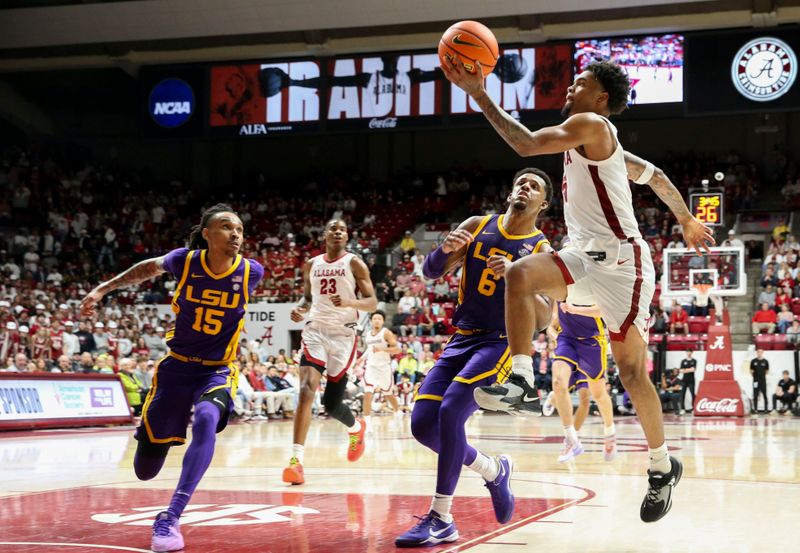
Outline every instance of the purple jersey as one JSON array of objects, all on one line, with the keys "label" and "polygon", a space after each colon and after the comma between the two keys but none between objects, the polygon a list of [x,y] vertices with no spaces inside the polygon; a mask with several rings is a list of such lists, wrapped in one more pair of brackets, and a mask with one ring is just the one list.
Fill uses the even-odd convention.
[{"label": "purple jersey", "polygon": [[195,361],[209,361],[224,364],[235,360],[238,350],[240,333],[244,325],[244,316],[250,296],[263,276],[265,269],[257,262],[237,255],[231,268],[223,274],[213,274],[206,262],[206,250],[191,250],[180,248],[168,253],[164,259],[164,268],[179,281],[172,303],[172,309],[176,316],[175,328],[167,333],[167,343],[171,351]]},{"label": "purple jersey", "polygon": [[564,312],[559,307],[558,314],[558,321],[561,328],[561,335],[581,340],[604,338],[605,332],[602,319],[588,316]]},{"label": "purple jersey", "polygon": [[502,225],[503,215],[487,215],[473,233],[474,239],[467,248],[459,288],[458,303],[452,319],[453,325],[461,329],[505,330],[504,299],[505,279],[495,277],[493,271],[487,267],[487,260],[494,255],[503,255],[512,261],[533,253],[538,253],[544,244],[549,243],[540,231],[525,235],[510,235]]}]

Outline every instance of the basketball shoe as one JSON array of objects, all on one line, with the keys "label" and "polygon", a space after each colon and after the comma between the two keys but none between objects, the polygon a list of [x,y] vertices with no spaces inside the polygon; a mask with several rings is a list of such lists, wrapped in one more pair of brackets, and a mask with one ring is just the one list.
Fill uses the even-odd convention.
[{"label": "basketball shoe", "polygon": [[647,493],[642,503],[640,511],[640,517],[643,522],[654,522],[659,520],[667,514],[671,508],[672,504],[672,493],[674,488],[679,482],[681,478],[683,469],[682,463],[678,460],[670,456],[671,465],[671,469],[669,473],[664,474],[648,470],[648,481],[649,485]]},{"label": "basketball shoe", "polygon": [[550,391],[542,405],[542,414],[549,417],[553,414],[555,410],[555,406],[552,400],[555,392]]},{"label": "basketball shoe", "polygon": [[563,443],[563,448],[558,458],[558,463],[565,463],[573,459],[584,452],[584,448],[579,440],[574,443],[566,439],[565,439]]},{"label": "basketball shoe", "polygon": [[515,503],[515,499],[510,486],[510,481],[513,471],[513,461],[509,456],[501,455],[497,457],[500,470],[497,477],[491,481],[486,481],[485,486],[489,491],[491,497],[496,518],[499,523],[503,524],[509,521],[513,515]]},{"label": "basketball shoe", "polygon": [[352,433],[348,433],[349,442],[347,456],[348,461],[355,462],[362,456],[365,448],[365,440],[366,424],[363,419],[357,419],[360,424],[360,429],[356,432]]},{"label": "basketball shoe", "polygon": [[617,451],[616,442],[616,438],[615,434],[608,436],[604,436],[604,459],[607,463],[611,461],[615,458]]},{"label": "basketball shoe", "polygon": [[474,399],[481,408],[492,411],[511,412],[532,412],[540,408],[539,397],[536,388],[529,385],[523,376],[512,373],[505,383],[491,386],[484,386],[474,389]]},{"label": "basketball shoe", "polygon": [[184,549],[184,540],[180,531],[179,519],[165,511],[158,514],[155,519],[153,526],[151,545],[151,550],[158,553],[176,551]]},{"label": "basketball shoe", "polygon": [[292,457],[288,466],[283,470],[282,481],[294,485],[300,485],[305,483],[303,466],[296,457]]},{"label": "basketball shoe", "polygon": [[448,523],[442,520],[439,514],[432,510],[423,517],[416,517],[419,521],[416,525],[406,532],[396,538],[395,543],[396,547],[420,547],[433,546],[445,542],[452,542],[458,539],[459,535],[453,520]]}]

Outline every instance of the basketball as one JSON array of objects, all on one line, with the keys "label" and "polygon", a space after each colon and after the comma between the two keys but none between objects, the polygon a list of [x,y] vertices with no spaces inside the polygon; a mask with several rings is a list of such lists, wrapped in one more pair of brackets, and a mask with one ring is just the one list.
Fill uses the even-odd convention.
[{"label": "basketball", "polygon": [[528,70],[528,63],[517,53],[510,53],[501,55],[498,61],[494,72],[503,83],[515,83],[522,79]]},{"label": "basketball", "polygon": [[447,29],[440,40],[438,48],[438,54],[443,63],[454,58],[457,53],[466,71],[470,73],[475,73],[475,62],[480,62],[484,76],[488,76],[494,70],[499,54],[499,49],[497,41],[491,30],[479,22],[466,20],[456,23]]},{"label": "basketball", "polygon": [[285,72],[278,68],[264,68],[259,73],[259,86],[262,97],[270,97],[274,96],[280,92],[284,85],[284,81],[287,76]]}]

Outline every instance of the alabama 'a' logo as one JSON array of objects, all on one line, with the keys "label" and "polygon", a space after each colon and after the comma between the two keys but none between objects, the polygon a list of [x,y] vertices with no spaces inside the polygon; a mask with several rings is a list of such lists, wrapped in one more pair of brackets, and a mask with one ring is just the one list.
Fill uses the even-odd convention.
[{"label": "alabama 'a' logo", "polygon": [[734,84],[738,92],[748,99],[759,102],[768,102],[776,99],[787,93],[793,85],[797,76],[798,68],[798,63],[796,55],[789,45],[780,39],[769,37],[763,37],[752,40],[741,47],[732,61],[731,76]]}]

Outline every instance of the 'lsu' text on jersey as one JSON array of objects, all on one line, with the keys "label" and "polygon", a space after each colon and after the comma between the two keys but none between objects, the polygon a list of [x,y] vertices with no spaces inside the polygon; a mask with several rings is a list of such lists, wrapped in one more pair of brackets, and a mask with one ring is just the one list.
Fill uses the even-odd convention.
[{"label": "'lsu' text on jersey", "polygon": [[178,285],[172,303],[172,309],[176,315],[175,328],[167,333],[167,343],[171,351],[192,360],[223,362],[234,362],[238,351],[240,333],[244,325],[244,316],[250,296],[263,276],[265,269],[257,262],[237,255],[230,269],[221,274],[215,274],[209,269],[206,259],[207,250],[191,250],[180,248],[168,253],[164,258],[163,268],[178,279]]},{"label": "'lsu' text on jersey", "polygon": [[487,261],[494,255],[502,255],[512,261],[533,253],[538,253],[548,241],[540,231],[525,235],[510,235],[503,226],[503,215],[487,215],[473,233],[474,239],[467,247],[460,281],[458,303],[452,319],[453,325],[461,329],[505,330],[504,302],[505,278],[495,278],[493,271],[487,266]]}]

